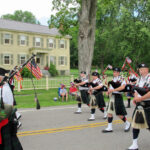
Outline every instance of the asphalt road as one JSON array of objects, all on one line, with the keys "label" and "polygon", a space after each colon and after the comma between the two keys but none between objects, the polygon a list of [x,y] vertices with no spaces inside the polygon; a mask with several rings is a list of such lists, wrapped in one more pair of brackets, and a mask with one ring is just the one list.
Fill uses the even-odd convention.
[{"label": "asphalt road", "polygon": [[[131,145],[132,139],[132,130],[126,134],[124,131],[124,123],[114,116],[113,127],[114,133],[102,133],[101,131],[106,128],[107,124],[106,120],[103,119],[103,114],[98,110],[96,110],[96,120],[91,122],[87,121],[90,115],[90,110],[87,106],[83,105],[82,114],[74,114],[74,110],[75,112],[77,108],[76,104],[71,106],[61,106],[55,107],[41,108],[41,110],[31,109],[18,109],[22,115],[21,121],[22,125],[18,132],[18,136],[23,146],[24,150],[125,150]],[[150,141],[149,143],[150,134],[148,130],[143,129],[140,134],[139,143],[139,150],[150,150]],[[128,114],[127,118],[131,119],[132,114],[134,106],[132,104],[132,108],[127,108]]]}]

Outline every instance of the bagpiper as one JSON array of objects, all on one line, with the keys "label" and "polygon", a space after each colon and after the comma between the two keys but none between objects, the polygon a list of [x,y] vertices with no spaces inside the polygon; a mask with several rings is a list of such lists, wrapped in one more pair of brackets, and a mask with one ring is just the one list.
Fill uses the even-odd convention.
[{"label": "bagpiper", "polygon": [[82,102],[88,105],[89,105],[88,90],[89,89],[88,84],[89,81],[86,75],[86,72],[85,71],[81,71],[80,76],[80,80],[76,79],[74,80],[75,84],[75,86],[79,87],[79,95],[77,95],[78,107],[77,111],[74,113],[79,114],[83,111],[81,109],[82,105]]},{"label": "bagpiper", "polygon": [[102,131],[103,133],[112,132],[113,132],[112,125],[113,118],[113,114],[116,113],[117,116],[125,123],[125,127],[124,131],[127,132],[130,130],[130,124],[131,126],[130,122],[128,122],[126,117],[127,113],[124,105],[122,94],[123,93],[118,91],[120,91],[124,89],[125,89],[126,83],[124,79],[120,76],[120,73],[121,69],[117,67],[113,68],[113,80],[108,83],[109,88],[108,91],[110,99],[110,101],[108,107],[107,113],[109,114],[107,114],[108,120],[108,124],[107,128]]},{"label": "bagpiper", "polygon": [[[131,71],[133,70],[129,70],[129,76],[127,80],[127,84],[131,84],[133,87],[136,83],[137,79],[136,75]],[[127,103],[128,103],[126,108],[130,108],[131,107],[130,102],[131,104],[131,98],[134,97],[132,92],[127,92]]]},{"label": "bagpiper", "polygon": [[[107,114],[105,110],[105,105],[106,107],[103,95],[104,87],[104,86],[101,79],[99,77],[99,73],[97,72],[93,72],[92,75],[92,82],[90,82],[90,86],[89,90],[90,96],[90,102],[91,112],[91,116],[88,120],[88,121],[92,121],[95,120],[95,112],[97,105],[98,107],[98,108],[103,114],[104,112],[104,117],[102,118],[106,119],[107,118]],[[104,89],[107,90],[107,88]]]},{"label": "bagpiper", "polygon": [[[2,81],[4,77],[6,72],[5,70],[1,68],[0,71],[0,107],[1,105],[0,110],[0,150],[23,150],[23,149],[19,140],[17,136],[17,128],[18,122],[16,118],[16,110],[13,106],[13,95],[11,91],[9,86],[5,83],[3,84],[2,85]],[[6,104],[6,102],[10,102],[8,103],[12,105],[10,105]],[[5,97],[6,98],[7,96],[7,101],[6,101]],[[5,102],[5,104],[3,101],[4,98]],[[5,84],[5,87],[3,87],[4,85]]]},{"label": "bagpiper", "polygon": [[150,92],[147,91],[150,91],[150,78],[149,69],[147,65],[143,63],[138,66],[139,70],[140,77],[137,80],[136,86],[139,87],[135,90],[134,91],[134,97],[133,102],[136,106],[134,111],[133,114],[132,122],[133,134],[133,138],[132,145],[127,149],[130,150],[138,150],[138,139],[140,131],[140,129],[146,128],[150,130]]}]

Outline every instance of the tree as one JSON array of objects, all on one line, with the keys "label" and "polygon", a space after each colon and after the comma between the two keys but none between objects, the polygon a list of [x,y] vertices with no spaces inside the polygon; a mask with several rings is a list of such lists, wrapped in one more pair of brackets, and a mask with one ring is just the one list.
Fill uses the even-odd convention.
[{"label": "tree", "polygon": [[[50,23],[50,27],[54,25],[55,25],[55,27],[59,28],[61,33],[64,34],[68,33],[68,28],[73,26],[79,22],[78,44],[78,48],[79,70],[81,71],[83,70],[89,73],[91,69],[91,65],[92,61],[94,48],[95,38],[96,15],[96,8],[97,0],[65,0],[61,1],[57,0],[53,0],[54,10],[55,8],[58,12],[57,14],[56,12],[56,17],[52,16],[51,17],[49,23]],[[69,23],[68,21],[69,18]]]},{"label": "tree", "polygon": [[18,21],[29,23],[36,24],[40,24],[40,23],[36,18],[31,12],[25,11],[24,12],[21,10],[17,10],[13,13],[15,14],[7,14],[2,16],[1,18],[6,19],[8,19]]},{"label": "tree", "polygon": [[79,67],[79,71],[85,71],[89,74],[90,73],[93,56],[94,49],[95,37],[96,19],[96,10],[97,0],[82,0],[81,9],[79,15],[79,27],[78,44],[78,49]]}]

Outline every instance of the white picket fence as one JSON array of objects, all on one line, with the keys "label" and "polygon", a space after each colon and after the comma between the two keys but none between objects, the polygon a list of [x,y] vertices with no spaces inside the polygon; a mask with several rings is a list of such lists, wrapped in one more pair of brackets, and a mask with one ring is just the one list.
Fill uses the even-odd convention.
[{"label": "white picket fence", "polygon": [[[33,78],[33,82],[35,86],[36,89],[45,89],[47,90],[51,88],[56,88],[60,87],[60,84],[64,84],[67,86],[65,87],[70,87],[70,81],[71,83],[74,79],[74,77],[72,74],[71,76],[65,77],[54,77],[56,78],[49,77],[43,78],[39,80],[38,80],[35,78]],[[21,84],[15,80],[15,90],[19,91],[24,90],[33,90],[34,88],[32,84],[32,80],[29,78],[24,78],[22,82],[21,80]],[[22,89],[21,87],[22,84]]]}]

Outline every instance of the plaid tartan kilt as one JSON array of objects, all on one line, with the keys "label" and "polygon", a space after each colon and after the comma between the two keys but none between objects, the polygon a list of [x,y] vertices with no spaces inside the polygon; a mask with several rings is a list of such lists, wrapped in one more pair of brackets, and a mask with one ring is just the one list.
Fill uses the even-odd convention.
[{"label": "plaid tartan kilt", "polygon": [[102,92],[96,92],[98,93],[94,93],[94,94],[96,98],[96,102],[99,108],[102,108],[106,106],[105,103],[104,98]]},{"label": "plaid tartan kilt", "polygon": [[90,99],[89,101],[89,95],[87,90],[82,90],[80,91],[81,95],[81,98],[83,103],[88,104],[89,104]]},{"label": "plaid tartan kilt", "polygon": [[116,115],[123,115],[123,116],[127,115],[127,113],[124,105],[123,98],[121,94],[114,94],[115,98],[114,104]]}]

